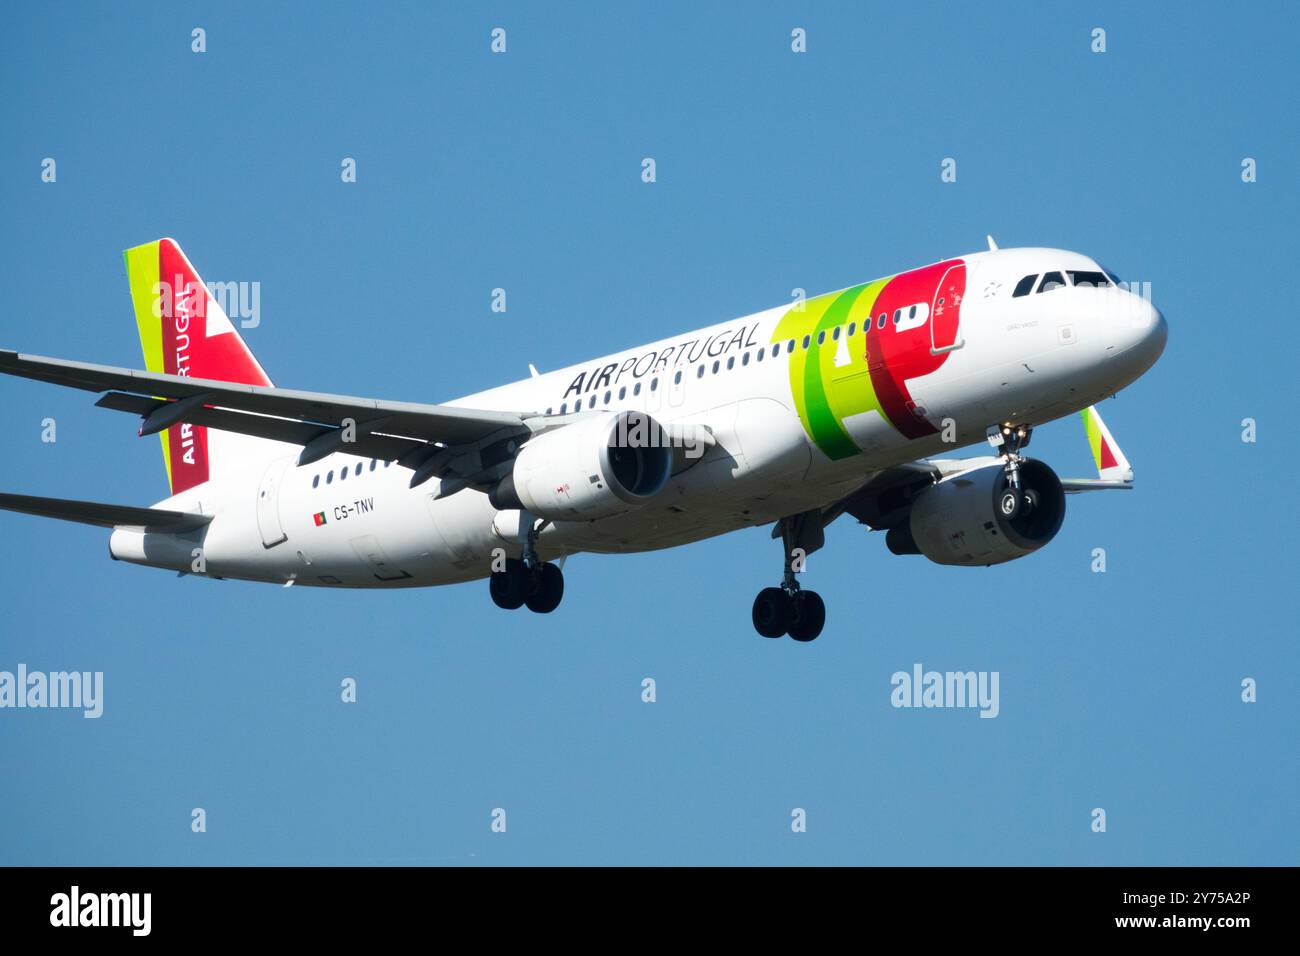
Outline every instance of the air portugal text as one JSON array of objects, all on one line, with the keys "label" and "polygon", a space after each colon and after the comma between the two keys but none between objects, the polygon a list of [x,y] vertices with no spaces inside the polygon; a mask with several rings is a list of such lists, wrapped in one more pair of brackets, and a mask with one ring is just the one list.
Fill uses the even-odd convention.
[{"label": "air portugal text", "polygon": [[730,328],[703,339],[688,339],[677,345],[671,345],[639,355],[630,356],[621,363],[614,362],[579,373],[564,392],[561,400],[618,384],[626,373],[630,373],[635,380],[649,374],[658,373],[668,368],[698,361],[701,357],[716,358],[733,350],[742,351],[755,345],[760,322],[745,325],[733,333]]}]

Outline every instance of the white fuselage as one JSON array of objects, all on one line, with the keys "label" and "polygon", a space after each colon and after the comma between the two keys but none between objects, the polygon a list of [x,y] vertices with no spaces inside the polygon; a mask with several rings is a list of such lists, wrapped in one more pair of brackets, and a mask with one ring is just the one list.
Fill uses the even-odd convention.
[{"label": "white fuselage", "polygon": [[[1119,287],[1072,287],[1013,297],[1013,288],[1023,276],[1055,270],[1097,270],[1095,262],[1076,253],[1045,249],[1012,249],[962,256],[966,271],[958,344],[936,371],[908,381],[912,402],[939,431],[909,439],[876,411],[845,417],[842,425],[859,452],[831,458],[810,435],[792,393],[790,362],[805,357],[801,339],[792,351],[775,333],[790,304],[471,395],[449,404],[553,416],[640,409],[664,424],[707,425],[716,442],[698,463],[679,473],[647,504],[592,521],[560,521],[546,525],[536,545],[543,560],[578,552],[633,552],[671,547],[833,504],[880,470],[981,441],[990,424],[1010,421],[1040,424],[1078,411],[1118,391],[1147,370],[1163,347],[1164,320],[1145,300]],[[377,587],[438,585],[488,576],[496,548],[517,557],[519,544],[493,527],[497,512],[485,493],[470,488],[436,499],[437,481],[411,488],[409,468],[338,453],[307,466],[296,466],[299,447],[265,442],[266,454],[164,502],[159,506],[214,515],[207,529],[186,536],[114,531],[110,549],[117,558],[179,570],[199,569],[212,576],[323,586]],[[854,339],[844,330],[809,349],[852,348]]]}]

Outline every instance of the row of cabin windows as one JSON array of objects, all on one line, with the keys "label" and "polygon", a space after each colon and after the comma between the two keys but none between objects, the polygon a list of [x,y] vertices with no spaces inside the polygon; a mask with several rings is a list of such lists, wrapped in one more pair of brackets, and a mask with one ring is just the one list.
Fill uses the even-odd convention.
[{"label": "row of cabin windows", "polygon": [[1013,297],[1023,297],[1033,291],[1036,283],[1038,294],[1067,286],[1065,276],[1069,276],[1069,284],[1075,287],[1088,287],[1103,288],[1112,284],[1111,279],[1106,273],[1094,271],[1065,270],[1048,272],[1041,275],[1041,283],[1039,274],[1033,274],[1023,277],[1013,290]]},{"label": "row of cabin windows", "polygon": [[[354,469],[347,466],[339,469],[338,477],[340,481],[346,480],[350,472],[356,476],[360,476],[363,470],[364,461],[358,461]],[[332,484],[336,472],[332,469],[325,473],[325,484]],[[370,459],[368,471],[375,472],[379,464],[377,459]],[[315,474],[312,481],[312,488],[318,488],[321,482],[321,474]],[[392,465],[392,461],[384,461],[382,465],[386,468]]]},{"label": "row of cabin windows", "polygon": [[[753,361],[760,364],[769,356],[775,360],[784,349],[786,355],[795,352],[797,339],[790,339],[785,342],[743,353],[740,357],[740,366],[748,366]],[[831,341],[838,342],[843,331],[846,338],[853,338],[859,332],[856,320],[847,326],[837,326],[829,332]],[[892,316],[892,322],[897,326],[905,317],[915,318],[919,306],[913,305],[905,309],[896,309]],[[585,408],[595,408],[599,396],[593,394],[584,401],[581,397],[573,405],[574,413]],[[890,315],[882,312],[877,319],[877,329],[883,329],[890,320]],[[723,368],[722,359],[711,362],[711,374],[718,374]],[[812,338],[811,334],[803,336],[800,346],[805,351],[811,346]],[[703,378],[709,363],[700,363],[697,368],[697,378]],[[613,397],[613,389],[604,391],[602,404],[608,405]],[[827,338],[827,330],[817,332],[817,345],[823,345]],[[725,370],[732,370],[736,365],[736,355],[726,359]],[[627,386],[621,386],[618,391],[618,401],[625,400],[628,391]],[[634,383],[632,391],[633,397],[641,395],[642,383]],[[655,377],[650,380],[649,392],[657,391],[659,378]],[[673,384],[680,384],[682,380],[682,370],[674,372]],[[568,414],[569,406],[566,402],[559,405],[558,414]],[[556,410],[552,407],[546,409],[545,415],[551,415]],[[862,330],[866,331],[870,324],[870,320],[863,323]],[[937,303],[942,306],[945,299],[941,297]]]}]

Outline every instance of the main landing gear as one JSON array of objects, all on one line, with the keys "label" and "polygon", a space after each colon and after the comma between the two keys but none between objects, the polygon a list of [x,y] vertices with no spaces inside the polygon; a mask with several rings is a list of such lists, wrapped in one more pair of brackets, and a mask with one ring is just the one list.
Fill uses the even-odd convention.
[{"label": "main landing gear", "polygon": [[1022,459],[1019,452],[1028,445],[1032,434],[1032,426],[1026,425],[1005,424],[990,426],[986,433],[988,442],[1002,458],[1006,479],[1006,488],[999,494],[997,506],[1003,517],[1010,520],[1022,514],[1032,513],[1039,504],[1038,493],[1032,489],[1023,489],[1019,477],[1019,469]]},{"label": "main landing gear", "polygon": [[802,571],[807,555],[821,547],[824,539],[820,512],[809,512],[780,520],[774,534],[782,537],[785,556],[783,583],[780,587],[768,587],[759,592],[753,604],[752,619],[756,631],[763,637],[776,638],[786,635],[799,642],[814,641],[824,629],[826,610],[822,598],[814,591],[801,589],[795,575]]},{"label": "main landing gear", "polygon": [[537,528],[529,531],[524,547],[522,559],[507,558],[502,571],[493,571],[489,579],[489,588],[493,602],[502,609],[513,610],[526,605],[532,612],[545,614],[554,611],[561,602],[564,590],[563,571],[555,564],[541,561],[535,550]]}]

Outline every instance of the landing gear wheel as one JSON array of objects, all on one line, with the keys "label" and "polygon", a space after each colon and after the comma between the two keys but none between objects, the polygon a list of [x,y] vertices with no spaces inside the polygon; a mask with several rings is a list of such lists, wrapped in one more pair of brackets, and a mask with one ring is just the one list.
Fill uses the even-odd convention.
[{"label": "landing gear wheel", "polygon": [[777,587],[768,587],[759,592],[753,604],[752,619],[755,629],[761,636],[769,638],[778,638],[784,635],[789,627],[793,614],[791,597],[784,589]]},{"label": "landing gear wheel", "polygon": [[526,599],[525,604],[532,612],[544,614],[554,611],[560,605],[564,591],[564,582],[562,573],[558,567],[550,562],[542,565],[534,575],[536,587]]},{"label": "landing gear wheel", "polygon": [[505,570],[491,573],[489,580],[490,593],[493,601],[498,607],[509,610],[519,609],[524,603],[529,589],[528,570],[522,561],[510,558],[505,560]]},{"label": "landing gear wheel", "polygon": [[824,602],[816,592],[807,590],[797,591],[792,600],[792,619],[788,629],[789,637],[800,642],[809,642],[815,640],[824,628],[826,612]]}]

